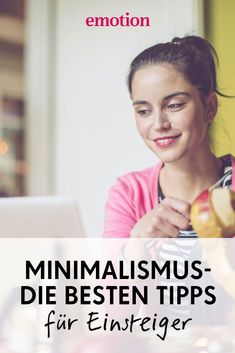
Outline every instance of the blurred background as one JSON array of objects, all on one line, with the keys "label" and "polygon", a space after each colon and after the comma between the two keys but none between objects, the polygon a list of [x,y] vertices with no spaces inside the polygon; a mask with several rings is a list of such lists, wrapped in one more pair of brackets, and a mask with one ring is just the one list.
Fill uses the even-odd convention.
[{"label": "blurred background", "polygon": [[[108,190],[118,176],[133,170],[143,169],[156,163],[156,158],[146,148],[139,137],[135,127],[132,109],[125,82],[130,62],[137,53],[145,48],[158,42],[171,40],[175,36],[182,36],[188,34],[197,34],[209,39],[216,48],[219,58],[220,64],[218,73],[220,88],[224,94],[235,95],[235,28],[233,15],[235,11],[235,2],[228,0],[149,0],[143,1],[123,0],[112,2],[105,0],[52,0],[0,0],[0,197],[32,195],[61,195],[72,196],[79,201],[86,232],[90,236],[102,235],[103,225],[103,208],[108,195]],[[235,132],[235,99],[221,98],[218,115],[212,128],[213,146],[217,155],[229,153],[235,154],[235,145],[232,140]],[[151,24],[150,28],[110,27],[86,27],[85,18],[91,16],[121,16],[127,12],[132,16],[149,16]]]}]

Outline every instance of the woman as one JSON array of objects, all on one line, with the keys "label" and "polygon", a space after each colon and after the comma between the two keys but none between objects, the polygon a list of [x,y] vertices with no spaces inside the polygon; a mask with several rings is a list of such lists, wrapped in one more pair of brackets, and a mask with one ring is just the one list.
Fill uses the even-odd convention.
[{"label": "woman", "polygon": [[208,129],[216,114],[218,105],[217,95],[222,95],[217,87],[215,61],[216,55],[215,50],[205,39],[195,36],[189,36],[182,38],[175,38],[169,43],[158,44],[145,50],[136,57],[131,64],[128,79],[128,87],[133,104],[138,131],[146,144],[160,160],[156,166],[143,171],[130,173],[118,179],[117,183],[111,188],[105,211],[105,228],[104,235],[108,237],[196,237],[197,235],[191,227],[189,214],[192,201],[205,189],[216,185],[235,188],[234,165],[233,159],[229,156],[217,158],[211,153]]}]

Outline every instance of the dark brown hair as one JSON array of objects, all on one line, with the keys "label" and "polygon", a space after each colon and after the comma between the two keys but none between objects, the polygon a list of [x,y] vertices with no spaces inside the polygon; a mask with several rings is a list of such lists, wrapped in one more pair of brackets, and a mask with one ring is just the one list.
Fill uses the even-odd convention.
[{"label": "dark brown hair", "polygon": [[225,97],[229,97],[220,92],[218,89],[216,74],[216,64],[218,64],[218,57],[216,52],[212,45],[206,40],[200,37],[191,35],[181,38],[176,37],[170,42],[157,44],[143,51],[132,61],[127,81],[129,92],[132,93],[132,83],[135,73],[141,68],[151,65],[165,63],[172,65],[176,70],[183,74],[186,79],[192,84],[196,86],[204,97],[208,95],[210,92],[214,91],[219,95]]}]

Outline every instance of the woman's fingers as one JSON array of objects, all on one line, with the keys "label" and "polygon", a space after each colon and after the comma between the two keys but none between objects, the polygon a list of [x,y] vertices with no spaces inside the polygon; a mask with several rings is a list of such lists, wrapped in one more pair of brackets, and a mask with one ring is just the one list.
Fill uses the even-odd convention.
[{"label": "woman's fingers", "polygon": [[156,215],[161,218],[165,220],[171,224],[173,226],[174,226],[179,229],[187,229],[189,225],[189,219],[184,216],[186,215],[179,213],[173,208],[165,204],[162,204],[156,211]]},{"label": "woman's fingers", "polygon": [[178,237],[180,229],[187,229],[189,225],[189,221],[190,205],[186,202],[170,197],[166,197],[161,204],[160,204],[155,208],[151,210],[140,219],[133,228],[130,235],[133,237]]},{"label": "woman's fingers", "polygon": [[179,229],[178,229],[170,224],[167,220],[167,223],[164,219],[159,217],[160,216],[153,216],[151,220],[151,222],[147,229],[147,234],[148,236],[167,237],[177,237],[179,234]]},{"label": "woman's fingers", "polygon": [[176,237],[179,235],[180,229],[187,229],[189,225],[189,217],[190,205],[183,201],[177,199],[171,198],[166,198],[155,210],[154,215],[152,215],[149,225],[147,229],[147,234],[150,236],[172,237]]},{"label": "woman's fingers", "polygon": [[186,219],[190,220],[190,211],[191,205],[188,203],[184,201],[171,197],[167,197],[163,200],[162,204],[170,206],[172,208],[180,214],[184,216]]}]

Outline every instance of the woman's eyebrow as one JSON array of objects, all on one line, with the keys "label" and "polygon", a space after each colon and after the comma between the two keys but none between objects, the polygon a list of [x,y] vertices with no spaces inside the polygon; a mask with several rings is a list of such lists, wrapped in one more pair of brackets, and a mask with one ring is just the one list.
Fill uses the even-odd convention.
[{"label": "woman's eyebrow", "polygon": [[136,105],[144,104],[148,104],[148,102],[144,100],[137,100],[133,102],[133,106]]},{"label": "woman's eyebrow", "polygon": [[181,91],[177,91],[179,92],[175,92],[171,94],[164,97],[163,100],[167,100],[176,96],[181,95],[185,95],[190,97],[190,94],[187,92]]},{"label": "woman's eyebrow", "polygon": [[[163,99],[164,101],[179,95],[184,95],[190,97],[190,94],[188,92],[182,91],[178,91],[164,97]],[[147,101],[143,100],[137,100],[133,102],[133,106],[138,105],[150,104]]]}]

